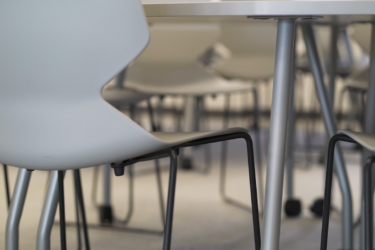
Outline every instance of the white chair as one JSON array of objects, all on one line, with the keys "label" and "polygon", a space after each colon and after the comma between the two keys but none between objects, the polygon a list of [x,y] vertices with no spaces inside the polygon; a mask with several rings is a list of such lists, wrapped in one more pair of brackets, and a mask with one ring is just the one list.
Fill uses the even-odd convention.
[{"label": "white chair", "polygon": [[[152,24],[150,27],[151,39],[149,45],[145,50],[134,62],[127,71],[125,86],[140,92],[157,95],[163,95],[182,96],[187,97],[187,102],[185,112],[185,118],[184,131],[193,131],[194,124],[198,118],[191,115],[191,105],[194,105],[194,98],[208,95],[244,92],[252,91],[253,87],[247,83],[239,80],[229,80],[222,77],[219,74],[207,71],[203,66],[198,63],[198,58],[218,40],[221,35],[221,29],[220,25],[214,24]],[[224,201],[243,207],[240,203],[228,197],[225,192],[225,158],[222,161],[220,183],[220,193]],[[191,165],[190,159],[185,159],[181,165]],[[184,157],[193,153],[184,151]],[[206,161],[206,171],[210,168]]]},{"label": "white chair", "polygon": [[[339,99],[339,107],[342,114],[343,107],[343,95],[348,91],[350,97],[352,108],[352,112],[351,117],[353,121],[356,114],[363,112],[364,108],[364,99],[367,92],[369,75],[369,61],[371,33],[371,25],[363,24],[359,25],[352,25],[353,32],[352,37],[359,45],[362,52],[362,56],[356,60],[358,61],[357,65],[358,65],[355,69],[345,80],[344,85],[340,92]],[[355,105],[359,102],[358,101],[358,94],[360,99],[360,105]],[[360,110],[357,110],[353,107],[359,107]],[[363,125],[363,116],[362,118],[361,125]]]},{"label": "white chair", "polygon": [[198,58],[220,37],[220,26],[215,24],[152,24],[150,28],[151,39],[149,45],[127,70],[125,87],[144,93],[166,95],[174,95],[197,96],[231,92],[239,92],[250,89],[251,87],[241,81],[229,81],[216,74],[208,72],[198,64]]},{"label": "white chair", "polygon": [[[252,96],[254,106],[253,111],[254,117],[252,129],[254,132],[255,143],[257,150],[255,151],[258,170],[258,186],[260,203],[263,204],[264,189],[263,178],[262,143],[261,145],[259,121],[260,117],[258,91],[258,87],[262,83],[267,84],[273,76],[276,44],[277,27],[275,23],[271,23],[260,21],[250,25],[243,23],[227,23],[221,25],[222,33],[219,40],[231,53],[230,57],[222,61],[215,69],[217,73],[228,79],[245,81],[251,83],[256,83],[257,86],[253,86],[250,92]],[[224,141],[222,150],[223,162],[222,168],[225,174],[225,165],[227,145]],[[226,96],[227,108],[229,111],[230,95]],[[224,124],[228,124],[228,117],[224,117]],[[225,195],[225,190],[223,186],[221,188],[224,197]]]},{"label": "white chair", "polygon": [[364,223],[364,244],[363,249],[368,250],[373,250],[373,195],[371,166],[375,163],[375,135],[371,134],[355,132],[347,130],[340,130],[336,135],[332,137],[329,143],[327,158],[327,163],[325,187],[324,202],[323,215],[322,232],[321,245],[320,250],[327,250],[328,233],[330,212],[331,208],[331,195],[334,161],[335,146],[338,141],[343,141],[358,144],[370,151],[373,154],[368,158],[364,164],[363,178],[364,184],[363,188],[364,200],[364,214],[362,214]]},{"label": "white chair", "polygon": [[[163,156],[168,153],[171,158],[171,169],[164,249],[170,249],[172,227],[174,194],[176,177],[176,159],[180,147],[238,138],[245,138],[247,146],[256,250],[260,249],[260,235],[253,150],[250,136],[245,129],[237,128],[218,131],[189,133],[149,133],[105,102],[101,96],[101,89],[106,83],[138,56],[148,43],[149,33],[141,4],[138,0],[116,1],[95,0],[71,1],[57,1],[33,0],[24,3],[10,2],[1,4],[0,28],[2,35],[0,42],[0,103],[3,108],[0,112],[1,127],[0,162],[21,168],[18,178],[7,221],[6,242],[6,250],[18,249],[18,228],[31,170],[58,171],[60,214],[61,244],[62,249],[66,249],[63,180],[64,170],[75,169],[116,162],[114,165],[116,174],[122,174],[124,165],[143,159]],[[56,206],[51,203],[45,204],[43,212],[54,215]],[[45,231],[41,240],[48,245],[50,232]],[[39,243],[38,249],[48,249],[48,246]]]}]

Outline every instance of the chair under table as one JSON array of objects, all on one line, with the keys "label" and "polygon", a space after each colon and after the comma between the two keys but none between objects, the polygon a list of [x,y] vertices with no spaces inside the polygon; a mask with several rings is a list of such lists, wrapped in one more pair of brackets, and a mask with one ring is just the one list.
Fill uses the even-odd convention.
[{"label": "chair under table", "polygon": [[[104,85],[136,58],[147,45],[149,38],[148,28],[141,4],[138,0],[116,1],[95,0],[69,1],[54,1],[34,0],[23,3],[11,2],[3,4],[0,19],[0,28],[2,35],[0,42],[0,103],[3,108],[0,112],[1,125],[0,134],[0,162],[20,168],[16,185],[16,190],[12,199],[6,227],[6,250],[18,250],[18,228],[32,170],[57,171],[58,192],[45,204],[41,218],[41,223],[46,222],[46,217],[53,218],[59,201],[61,249],[66,250],[64,195],[64,171],[111,163],[117,175],[123,174],[124,166],[140,160],[144,160],[167,156],[171,157],[171,165],[164,249],[170,249],[172,229],[174,198],[179,148],[220,141],[240,138],[246,141],[247,148],[255,243],[256,249],[260,250],[260,234],[255,172],[252,142],[247,130],[242,128],[234,128],[217,131],[184,133],[149,133],[103,100],[101,90]],[[48,249],[50,242],[50,230],[38,231],[37,249]],[[45,230],[45,225],[38,226]]]}]

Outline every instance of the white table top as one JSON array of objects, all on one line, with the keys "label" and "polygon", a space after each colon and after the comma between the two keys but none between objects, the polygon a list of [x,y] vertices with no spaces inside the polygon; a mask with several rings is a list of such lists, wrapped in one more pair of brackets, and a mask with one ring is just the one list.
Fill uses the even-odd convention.
[{"label": "white table top", "polygon": [[365,1],[337,0],[329,1],[325,0],[319,1],[303,0],[291,1],[293,0],[286,1],[270,0],[264,1],[258,0],[226,1],[190,0],[186,0],[182,2],[184,0],[144,0],[142,1],[146,15],[150,21],[161,21],[159,20],[174,21],[183,21],[187,18],[199,21],[208,21],[236,21],[250,19],[246,17],[272,17],[295,16],[324,16],[319,21],[327,21],[336,20],[344,23],[368,21],[375,20],[375,1]]}]

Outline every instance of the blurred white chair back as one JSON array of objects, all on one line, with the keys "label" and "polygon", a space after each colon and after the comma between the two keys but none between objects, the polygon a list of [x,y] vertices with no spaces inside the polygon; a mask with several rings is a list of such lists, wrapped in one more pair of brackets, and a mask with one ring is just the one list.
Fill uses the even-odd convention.
[{"label": "blurred white chair back", "polygon": [[227,77],[233,78],[252,79],[250,80],[264,79],[272,77],[274,68],[274,62],[276,47],[277,25],[274,23],[259,21],[261,22],[249,23],[230,23],[222,25],[222,35],[219,41],[223,44],[231,51],[232,55],[229,59],[225,60],[217,69],[221,74]]},{"label": "blurred white chair back", "polygon": [[217,41],[221,33],[220,26],[216,24],[155,24],[150,27],[151,38],[149,45],[140,56],[127,71],[126,86],[141,92],[153,94],[188,95],[201,95],[225,92],[238,91],[250,87],[241,83],[234,83],[228,84],[227,80],[209,72],[199,65],[198,58]]}]

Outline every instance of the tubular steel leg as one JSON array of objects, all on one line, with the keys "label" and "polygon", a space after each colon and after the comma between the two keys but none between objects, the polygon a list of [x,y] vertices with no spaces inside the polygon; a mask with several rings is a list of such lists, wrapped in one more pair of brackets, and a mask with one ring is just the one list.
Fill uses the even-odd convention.
[{"label": "tubular steel leg", "polygon": [[[331,101],[327,94],[325,89],[322,70],[318,56],[315,40],[312,28],[310,24],[303,24],[302,28],[305,42],[310,62],[311,68],[314,78],[315,87],[317,92],[327,132],[331,138],[337,131],[333,108]],[[343,227],[342,236],[342,249],[349,250],[353,249],[353,236],[352,223],[353,219],[352,198],[350,187],[345,167],[345,163],[339,146],[335,148],[335,157],[336,171],[339,182],[342,195],[342,229]]]},{"label": "tubular steel leg", "polygon": [[125,218],[122,222],[122,224],[126,224],[125,225],[129,223],[133,213],[134,203],[134,178],[133,165],[129,165],[128,167],[129,181],[129,189],[128,196],[129,194],[128,201],[128,210]]},{"label": "tubular steel leg", "polygon": [[[182,125],[183,132],[192,132],[194,127],[194,119],[195,101],[194,97],[186,97],[186,101],[184,109],[184,114],[183,127]],[[182,160],[187,159],[191,159],[193,155],[193,153],[192,148],[184,148],[182,152],[181,151],[181,156]]]},{"label": "tubular steel leg", "polygon": [[66,242],[66,231],[65,210],[64,191],[64,171],[58,171],[58,175],[59,203],[60,226],[60,236],[61,250],[65,250],[67,249]]},{"label": "tubular steel leg", "polygon": [[[165,212],[164,201],[162,185],[161,172],[160,168],[160,164],[159,159],[156,159],[155,162],[155,172],[156,174],[158,191],[160,208],[162,224],[164,225],[165,221]],[[154,118],[153,114],[153,110],[150,99],[149,101],[148,99],[148,111],[152,129],[152,131],[156,132],[158,131]]]},{"label": "tubular steel leg", "polygon": [[3,164],[4,183],[5,187],[6,195],[6,199],[8,208],[9,210],[11,198],[10,195],[9,178],[8,171],[8,166],[5,164]]},{"label": "tubular steel leg", "polygon": [[109,164],[103,166],[103,184],[104,188],[103,197],[103,205],[107,206],[111,206],[110,197],[110,192],[111,194],[110,188],[111,182],[110,178],[111,174],[111,169]]},{"label": "tubular steel leg", "polygon": [[338,50],[337,45],[339,34],[339,26],[335,24],[332,24],[331,29],[330,53],[330,69],[329,78],[330,76],[329,85],[329,94],[331,99],[331,103],[334,105],[335,84],[335,80],[337,68],[338,54]]},{"label": "tubular steel leg", "polygon": [[37,245],[36,249],[41,250],[50,250],[50,239],[56,211],[57,208],[59,195],[58,194],[58,172],[53,170],[49,177],[48,187],[44,203],[38,228],[37,237]]},{"label": "tubular steel leg", "polygon": [[283,187],[284,167],[286,139],[288,116],[288,105],[290,90],[292,65],[294,51],[295,31],[295,19],[281,19],[278,21],[277,42],[275,64],[272,103],[272,107],[270,127],[270,137],[268,157],[269,158],[267,171],[265,204],[264,209],[263,238],[262,250],[276,250],[279,248],[280,228],[282,205],[282,195]]},{"label": "tubular steel leg", "polygon": [[157,182],[158,190],[159,201],[160,209],[162,223],[164,226],[165,222],[165,214],[164,197],[163,193],[162,184],[161,173],[159,159],[155,160],[155,169]]},{"label": "tubular steel leg", "polygon": [[172,149],[170,155],[170,170],[169,187],[168,194],[167,209],[167,213],[165,225],[165,233],[164,237],[163,250],[170,250],[171,246],[172,231],[173,221],[174,206],[175,192],[176,185],[177,169],[177,154],[176,150]]},{"label": "tubular steel leg", "polygon": [[[252,212],[251,208],[247,205],[237,201],[227,196],[226,191],[226,172],[227,164],[228,144],[228,140],[227,142],[226,140],[222,142],[221,162],[220,175],[219,184],[219,188],[220,194],[223,200],[228,203],[244,210]],[[225,103],[223,121],[223,128],[228,128],[229,116],[230,98],[230,94],[226,94],[225,97]]]},{"label": "tubular steel leg", "polygon": [[93,170],[93,184],[91,192],[91,200],[93,204],[97,207],[99,206],[99,203],[97,201],[97,197],[98,181],[100,166],[95,166]]},{"label": "tubular steel leg", "polygon": [[19,169],[14,192],[11,202],[7,219],[6,229],[5,244],[5,250],[18,250],[19,246],[19,225],[21,217],[28,188],[31,175],[31,171],[24,169]]},{"label": "tubular steel leg", "polygon": [[79,205],[78,196],[76,195],[77,191],[77,190],[76,186],[74,190],[75,204],[76,220],[77,238],[77,249],[80,250],[82,249],[81,230],[81,224],[79,210]]},{"label": "tubular steel leg", "polygon": [[321,241],[321,245],[320,250],[327,250],[328,235],[329,223],[329,219],[331,207],[331,194],[333,174],[334,162],[335,156],[338,152],[335,146],[338,141],[345,141],[355,143],[355,141],[346,135],[339,134],[333,136],[329,142],[327,160],[326,175],[325,186],[323,214],[322,226]]},{"label": "tubular steel leg", "polygon": [[289,119],[287,133],[287,140],[286,163],[286,181],[287,199],[293,199],[294,195],[294,188],[293,184],[294,180],[294,145],[295,123],[295,109],[294,111],[295,88],[294,83],[295,75],[294,64],[293,66],[292,80],[292,84],[290,87],[289,111]]},{"label": "tubular steel leg", "polygon": [[81,170],[78,169],[74,170],[74,180],[77,193],[78,201],[81,214],[83,228],[84,234],[84,238],[85,242],[86,250],[90,250],[90,244],[88,230],[87,222],[86,217],[83,192],[82,187],[80,171]]},{"label": "tubular steel leg", "polygon": [[[209,131],[209,123],[208,114],[206,113],[205,106],[204,97],[201,97],[199,105],[200,110],[202,119],[199,120],[202,122],[201,128],[202,126],[203,130]],[[209,173],[212,167],[212,160],[211,149],[210,144],[208,144],[204,146],[204,152],[205,162],[204,173],[207,174]]]},{"label": "tubular steel leg", "polygon": [[364,169],[364,220],[365,224],[364,229],[365,229],[364,236],[365,241],[364,242],[364,250],[373,250],[373,197],[372,184],[371,167],[375,161],[375,157],[373,156],[369,158],[368,158],[365,164]]},{"label": "tubular steel leg", "polygon": [[257,197],[257,193],[256,174],[254,160],[254,150],[252,140],[249,134],[245,132],[223,135],[210,138],[206,138],[191,142],[180,145],[182,147],[187,147],[206,144],[211,143],[242,138],[246,141],[248,161],[249,174],[250,186],[251,199],[252,209],[253,225],[254,233],[255,249],[260,250],[261,244],[260,232],[259,217],[258,201]]},{"label": "tubular steel leg", "polygon": [[256,88],[253,88],[252,91],[253,95],[254,109],[254,122],[253,126],[255,143],[255,150],[257,166],[258,186],[258,194],[260,206],[260,210],[263,211],[264,197],[264,192],[263,171],[262,150],[261,138],[260,140],[259,118],[260,117],[259,112],[259,108],[258,93]]}]

